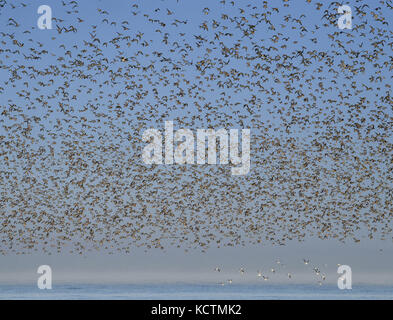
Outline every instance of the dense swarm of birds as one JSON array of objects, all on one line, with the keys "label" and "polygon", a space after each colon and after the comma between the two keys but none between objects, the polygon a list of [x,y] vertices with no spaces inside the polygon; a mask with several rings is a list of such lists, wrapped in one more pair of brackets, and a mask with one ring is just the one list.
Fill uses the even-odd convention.
[{"label": "dense swarm of birds", "polygon": [[[36,24],[38,2],[1,1],[0,11],[0,253],[52,252],[61,251],[79,253],[94,250],[129,252],[136,247],[150,249],[171,246],[205,250],[210,246],[236,246],[251,243],[283,245],[289,240],[303,240],[309,237],[360,241],[364,238],[392,239],[392,138],[393,116],[391,91],[393,63],[392,48],[392,1],[352,1],[352,29],[338,29],[339,3],[313,0],[243,1],[87,1],[83,2],[62,0],[53,5],[52,30],[40,30]],[[245,176],[231,176],[229,165],[145,165],[140,157],[145,144],[141,139],[143,131],[150,128],[162,129],[165,120],[173,120],[176,128],[251,128],[251,171]]]}]

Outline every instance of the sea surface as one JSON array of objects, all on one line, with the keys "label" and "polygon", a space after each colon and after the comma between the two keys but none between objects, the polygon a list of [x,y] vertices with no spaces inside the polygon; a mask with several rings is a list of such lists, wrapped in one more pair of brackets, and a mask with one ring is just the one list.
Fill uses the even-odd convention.
[{"label": "sea surface", "polygon": [[0,285],[0,299],[49,299],[53,300],[60,299],[144,299],[148,300],[153,299],[173,300],[182,299],[198,300],[205,299],[209,300],[220,299],[248,299],[252,300],[256,299],[260,300],[267,299],[384,299],[393,300],[393,287],[380,285],[354,285],[352,290],[340,290],[337,286],[331,285],[302,285],[298,284],[284,285],[272,284],[262,285],[238,285],[234,284],[222,286],[213,284],[145,284],[111,285],[97,285],[93,284],[79,285],[68,285],[56,285],[50,290],[39,290],[37,286],[27,285]]}]

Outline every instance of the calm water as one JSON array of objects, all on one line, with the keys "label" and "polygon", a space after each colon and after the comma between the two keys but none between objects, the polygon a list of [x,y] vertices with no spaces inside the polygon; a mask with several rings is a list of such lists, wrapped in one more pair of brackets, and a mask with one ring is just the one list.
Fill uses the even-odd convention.
[{"label": "calm water", "polygon": [[140,284],[136,285],[55,285],[52,290],[39,290],[36,286],[0,285],[0,299],[386,299],[393,300],[393,287],[389,286],[384,286],[354,285],[352,290],[339,290],[337,286],[329,285],[320,286],[312,285],[229,285],[224,286],[214,285],[182,284],[177,284],[143,285]]}]

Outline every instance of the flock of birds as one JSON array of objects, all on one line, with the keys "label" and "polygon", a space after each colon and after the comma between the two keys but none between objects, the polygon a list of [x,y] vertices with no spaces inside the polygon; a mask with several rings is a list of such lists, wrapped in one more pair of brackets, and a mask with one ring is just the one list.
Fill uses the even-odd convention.
[{"label": "flock of birds", "polygon": [[[168,246],[205,250],[212,246],[243,246],[252,243],[283,245],[288,241],[313,238],[359,241],[366,238],[392,239],[393,193],[392,139],[393,117],[391,89],[393,68],[391,16],[392,1],[352,1],[352,29],[340,30],[337,26],[339,2],[278,0],[274,1],[203,0],[199,1],[76,1],[63,0],[53,5],[52,30],[40,30],[36,25],[38,3],[1,0],[0,8],[0,250],[2,254],[39,251],[48,253],[64,251],[80,254],[93,250],[129,252],[135,247],[164,249]],[[177,128],[251,128],[251,172],[244,176],[232,176],[227,165],[145,165],[140,157],[145,143],[141,140],[143,131],[150,128],[162,129],[165,120],[172,120]],[[260,278],[267,280],[268,275],[260,272]]]},{"label": "flock of birds", "polygon": [[[268,281],[272,275],[281,272],[286,272],[286,278],[290,280],[294,277],[293,273],[284,270],[286,267],[286,265],[282,263],[280,259],[276,259],[276,266],[268,269],[264,272],[259,269],[256,273],[256,278],[259,280]],[[321,272],[322,268],[318,266],[313,266],[315,267],[311,267],[312,274],[313,274],[316,281],[317,285],[322,286],[325,281],[327,277],[326,272]],[[233,279],[228,279],[225,281],[220,281],[218,284],[222,286],[227,285],[233,284]],[[241,275],[245,275],[246,271],[244,267],[240,267],[238,271]],[[308,267],[310,266],[310,259],[303,259],[303,264]],[[222,268],[217,266],[214,269],[215,272],[220,273],[222,270]],[[323,268],[327,268],[327,264],[323,264]],[[338,263],[337,266],[341,266]]]}]

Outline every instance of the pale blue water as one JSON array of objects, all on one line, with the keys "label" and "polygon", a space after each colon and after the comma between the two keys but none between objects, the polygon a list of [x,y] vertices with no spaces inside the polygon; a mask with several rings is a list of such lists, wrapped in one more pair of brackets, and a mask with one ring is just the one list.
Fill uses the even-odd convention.
[{"label": "pale blue water", "polygon": [[147,285],[137,284],[133,285],[55,285],[52,290],[40,290],[35,286],[5,285],[0,285],[0,299],[148,299],[197,299],[288,299],[393,299],[393,286],[354,285],[352,290],[339,290],[337,286],[331,285],[318,286],[314,285],[232,285],[221,286],[209,284],[205,285],[193,284],[163,284],[157,285],[151,284]]}]

